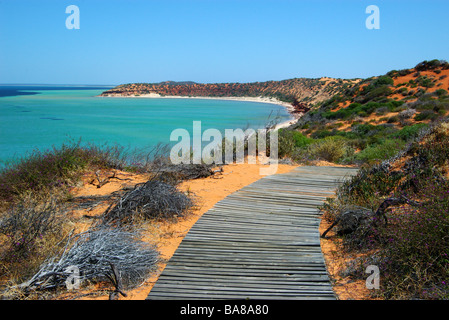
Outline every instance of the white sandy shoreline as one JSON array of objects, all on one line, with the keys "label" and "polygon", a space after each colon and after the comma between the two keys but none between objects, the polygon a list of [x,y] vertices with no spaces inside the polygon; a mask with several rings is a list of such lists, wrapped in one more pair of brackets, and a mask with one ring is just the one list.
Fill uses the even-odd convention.
[{"label": "white sandy shoreline", "polygon": [[216,100],[239,101],[251,102],[266,103],[280,105],[286,108],[289,113],[292,117],[292,119],[286,121],[278,124],[274,127],[274,131],[275,130],[288,127],[298,121],[301,115],[293,113],[294,107],[289,103],[283,102],[275,98],[263,97],[216,97],[194,96],[176,96],[172,95],[162,96],[156,93],[151,93],[147,94],[125,96],[118,94],[111,94],[103,96],[98,96],[101,97],[130,98],[147,98],[170,99],[201,99]]}]

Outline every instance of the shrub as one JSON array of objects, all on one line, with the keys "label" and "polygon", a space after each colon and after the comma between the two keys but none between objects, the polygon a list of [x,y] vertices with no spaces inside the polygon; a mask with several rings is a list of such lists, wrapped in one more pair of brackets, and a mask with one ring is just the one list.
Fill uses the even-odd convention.
[{"label": "shrub", "polygon": [[422,111],[423,110],[432,110],[436,112],[439,112],[439,110],[449,110],[449,102],[444,99],[438,99],[440,100],[433,99],[419,100],[412,103],[409,105],[415,109]]},{"label": "shrub", "polygon": [[19,281],[33,272],[47,257],[51,251],[58,249],[60,242],[63,238],[63,222],[67,222],[67,218],[62,219],[61,208],[53,199],[42,202],[29,194],[22,198],[20,202],[7,209],[0,221],[0,242],[2,246],[0,250],[0,265],[8,266],[6,271],[14,278]]},{"label": "shrub", "polygon": [[405,146],[405,142],[401,140],[395,139],[388,139],[377,145],[371,145],[363,150],[356,154],[356,160],[362,161],[366,163],[370,163],[370,164],[388,159],[392,157],[400,150]]},{"label": "shrub", "polygon": [[353,126],[352,125],[351,132],[357,133],[356,134],[359,136],[366,136],[369,134],[367,133],[373,132],[376,128],[377,130],[377,126],[370,124],[357,124]]},{"label": "shrub", "polygon": [[295,149],[295,142],[293,136],[293,134],[291,130],[280,129],[278,133],[278,156],[281,158],[288,156],[290,157],[293,153]]},{"label": "shrub", "polygon": [[415,80],[417,84],[421,86],[426,88],[430,88],[434,86],[435,85],[434,81],[426,76],[420,76]]},{"label": "shrub", "polygon": [[387,107],[379,107],[381,108],[377,108],[375,111],[376,115],[384,115],[389,112],[389,108]]},{"label": "shrub", "polygon": [[392,92],[391,88],[387,85],[381,85],[383,86],[376,87],[372,86],[372,87],[369,86],[365,88],[363,96],[357,97],[357,102],[364,103],[371,101],[378,101],[383,98],[389,96]]},{"label": "shrub", "polygon": [[101,227],[82,233],[70,238],[66,245],[67,249],[43,263],[38,272],[20,287],[29,290],[47,290],[65,286],[67,279],[74,274],[70,272],[71,267],[76,266],[80,272],[80,281],[107,281],[112,272],[112,265],[118,269],[124,290],[131,289],[143,283],[156,268],[156,264],[158,260],[158,253],[152,245],[139,239],[141,235],[138,231],[128,230],[121,228],[111,228]]},{"label": "shrub", "polygon": [[121,168],[125,161],[121,157],[123,154],[123,149],[119,147],[107,147],[103,148],[92,145],[86,146],[81,146],[79,142],[64,143],[59,147],[55,147],[44,152],[35,149],[30,155],[20,158],[0,171],[0,200],[10,201],[15,199],[25,192],[30,191],[37,193],[47,193],[53,189],[68,190],[81,176],[85,169],[89,167],[102,168]]},{"label": "shrub", "polygon": [[399,70],[392,70],[386,74],[388,75],[386,76],[393,77],[398,77],[407,75],[411,73],[410,69],[403,69]]},{"label": "shrub", "polygon": [[402,87],[395,92],[402,95],[402,96],[406,96],[408,93],[408,89],[404,87]]},{"label": "shrub", "polygon": [[314,140],[311,138],[309,138],[298,131],[281,129],[280,128],[278,137],[279,141],[279,148],[278,155],[281,157],[287,156],[291,156],[295,151],[295,149],[300,148],[306,148]]},{"label": "shrub", "polygon": [[310,136],[314,139],[321,139],[332,136],[333,135],[331,131],[324,129],[319,129],[321,130],[317,130]]},{"label": "shrub", "polygon": [[449,63],[444,60],[441,60],[436,59],[429,61],[425,60],[417,64],[415,67],[416,70],[423,71],[435,69],[440,67],[444,69],[449,67]]},{"label": "shrub", "polygon": [[411,140],[413,138],[418,136],[419,132],[429,126],[426,124],[421,124],[416,124],[409,126],[407,126],[403,128],[393,135],[393,137],[399,138],[405,141]]},{"label": "shrub", "polygon": [[394,81],[390,76],[386,75],[380,77],[374,81],[373,85],[376,87],[384,85],[393,85],[394,83]]},{"label": "shrub", "polygon": [[388,117],[387,123],[394,123],[399,121],[399,120],[398,116],[393,116],[389,118]]},{"label": "shrub", "polygon": [[345,139],[341,137],[336,136],[334,137],[327,137],[314,143],[309,146],[308,150],[308,154],[313,158],[325,160],[331,162],[336,162],[346,156],[350,151]]},{"label": "shrub", "polygon": [[137,186],[132,190],[128,192],[116,202],[114,206],[109,208],[103,215],[103,221],[105,224],[114,223],[128,223],[139,217],[147,219],[163,217],[168,218],[180,216],[184,215],[193,205],[192,199],[187,195],[179,190],[167,180],[163,181],[163,176],[156,176],[143,184]]},{"label": "shrub", "polygon": [[430,110],[424,110],[415,116],[414,118],[416,121],[431,120],[435,120],[438,116],[434,111]]},{"label": "shrub", "polygon": [[301,133],[297,131],[292,131],[292,137],[295,143],[295,146],[300,148],[304,148],[308,146],[308,145],[312,143],[313,139],[309,138]]},{"label": "shrub", "polygon": [[449,271],[449,222],[449,196],[447,191],[449,187],[449,183],[438,183],[422,180],[420,198],[424,200],[424,204],[420,207],[410,208],[405,212],[396,215],[390,219],[394,228],[385,228],[381,237],[387,241],[381,254],[382,259],[379,267],[383,276],[383,297],[390,298],[447,299],[449,296],[449,286],[447,282]]},{"label": "shrub", "polygon": [[395,112],[401,111],[405,110],[404,102],[402,101],[400,101],[390,100],[387,105],[388,105],[390,111]]},{"label": "shrub", "polygon": [[[352,207],[360,207],[367,208],[371,210],[376,210],[381,201],[381,197],[388,195],[393,191],[402,175],[390,175],[385,165],[377,163],[369,166],[362,166],[356,175],[344,181],[336,190],[336,198],[328,199],[324,206],[325,212],[325,217],[328,221],[333,222],[345,208]],[[352,248],[346,248],[351,250]]]},{"label": "shrub", "polygon": [[402,111],[398,114],[398,118],[401,120],[403,120],[410,119],[416,112],[416,110],[414,109],[407,109],[403,111]]}]

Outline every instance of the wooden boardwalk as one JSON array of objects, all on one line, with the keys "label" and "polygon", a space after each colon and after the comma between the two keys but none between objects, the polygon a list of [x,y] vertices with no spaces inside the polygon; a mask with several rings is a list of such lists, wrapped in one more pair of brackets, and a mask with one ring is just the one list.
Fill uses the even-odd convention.
[{"label": "wooden boardwalk", "polygon": [[228,196],[203,215],[190,230],[169,262],[146,299],[293,299],[335,299],[329,280],[320,246],[318,208],[325,199],[333,194],[336,187],[344,178],[356,173],[356,169],[331,167],[299,167],[286,174],[267,176]]}]

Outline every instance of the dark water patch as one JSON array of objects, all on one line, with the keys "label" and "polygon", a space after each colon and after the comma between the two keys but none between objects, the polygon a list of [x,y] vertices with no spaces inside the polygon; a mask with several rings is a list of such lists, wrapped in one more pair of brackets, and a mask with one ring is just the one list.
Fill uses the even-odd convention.
[{"label": "dark water patch", "polygon": [[6,97],[26,95],[36,95],[41,93],[36,91],[51,90],[106,90],[111,88],[114,86],[88,86],[90,85],[82,86],[64,86],[36,85],[0,85],[0,97]]},{"label": "dark water patch", "polygon": [[14,110],[15,108],[17,112],[31,112],[31,110],[28,110],[30,109],[24,106],[18,106],[17,105],[13,106]]},{"label": "dark water patch", "polygon": [[38,92],[27,91],[15,90],[4,90],[0,89],[0,97],[20,96],[23,95],[35,95],[40,93]]},{"label": "dark water patch", "polygon": [[60,120],[64,120],[65,119],[54,117],[40,117],[40,119],[47,120],[56,120],[56,121]]}]

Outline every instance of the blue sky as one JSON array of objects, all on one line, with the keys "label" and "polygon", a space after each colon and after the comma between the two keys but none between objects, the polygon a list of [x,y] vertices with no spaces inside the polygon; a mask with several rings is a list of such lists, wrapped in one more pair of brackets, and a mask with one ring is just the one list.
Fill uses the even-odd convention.
[{"label": "blue sky", "polygon": [[[439,59],[449,60],[448,24],[449,1],[353,0],[309,0],[126,0],[0,0],[0,83],[81,84],[116,84],[134,82],[157,82],[166,80],[208,82],[245,82],[279,80],[297,77],[317,78],[323,76],[342,78],[368,77],[383,74],[391,70],[413,67],[422,60]],[[377,5],[380,10],[380,30],[370,30],[365,27],[366,14],[365,10],[368,5]],[[80,30],[66,29],[66,7],[73,4],[80,8]]]}]

